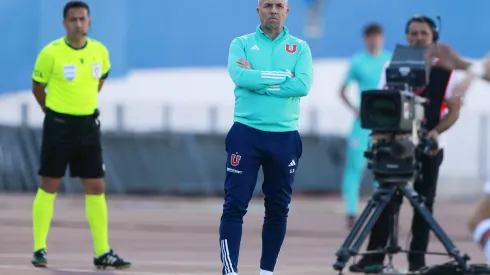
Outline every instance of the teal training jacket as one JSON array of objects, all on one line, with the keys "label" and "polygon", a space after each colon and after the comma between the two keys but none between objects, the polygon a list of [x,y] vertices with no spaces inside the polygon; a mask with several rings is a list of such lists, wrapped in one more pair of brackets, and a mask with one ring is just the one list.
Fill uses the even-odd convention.
[{"label": "teal training jacket", "polygon": [[[236,86],[234,90],[235,100],[234,121],[262,131],[276,132],[298,131],[300,111],[300,98],[306,96],[309,92],[312,84],[313,76],[312,57],[310,48],[306,42],[290,35],[288,29],[284,27],[283,32],[273,40],[264,33],[258,25],[255,33],[248,34],[234,39],[230,46],[228,61],[228,70],[231,78]],[[248,60],[253,69],[243,69],[236,61],[242,58]]]}]

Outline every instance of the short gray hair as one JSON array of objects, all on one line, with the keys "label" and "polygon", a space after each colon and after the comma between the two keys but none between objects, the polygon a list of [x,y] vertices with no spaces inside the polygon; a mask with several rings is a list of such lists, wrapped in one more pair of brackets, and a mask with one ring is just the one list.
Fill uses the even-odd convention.
[{"label": "short gray hair", "polygon": [[[257,4],[259,7],[260,5],[260,1],[262,0],[256,0],[258,1]],[[287,7],[288,1],[288,0],[285,0],[286,5]]]}]

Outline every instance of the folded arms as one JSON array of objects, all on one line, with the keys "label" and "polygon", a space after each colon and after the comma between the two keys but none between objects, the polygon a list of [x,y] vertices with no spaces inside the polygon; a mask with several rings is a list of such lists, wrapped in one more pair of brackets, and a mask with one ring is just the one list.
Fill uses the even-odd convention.
[{"label": "folded arms", "polygon": [[310,49],[306,43],[303,46],[301,51],[295,68],[295,72],[285,71],[276,71],[254,70],[251,65],[246,59],[244,47],[239,39],[235,39],[231,44],[229,53],[228,64],[228,69],[230,76],[237,87],[243,88],[259,94],[265,94],[270,96],[283,97],[299,97],[306,96],[311,88],[313,73],[312,62],[312,58]]}]

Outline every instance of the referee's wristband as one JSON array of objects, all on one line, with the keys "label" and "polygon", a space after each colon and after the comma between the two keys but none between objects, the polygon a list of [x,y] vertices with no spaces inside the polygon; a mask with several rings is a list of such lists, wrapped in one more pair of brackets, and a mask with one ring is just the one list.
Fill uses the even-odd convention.
[{"label": "referee's wristband", "polygon": [[485,67],[482,61],[478,61],[473,63],[468,67],[467,72],[472,76],[483,78],[485,75]]}]

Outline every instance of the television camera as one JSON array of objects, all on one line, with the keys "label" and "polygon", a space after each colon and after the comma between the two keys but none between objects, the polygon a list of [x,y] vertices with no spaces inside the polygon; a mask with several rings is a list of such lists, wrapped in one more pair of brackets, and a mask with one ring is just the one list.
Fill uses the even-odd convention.
[{"label": "television camera", "polygon": [[421,90],[427,85],[429,76],[429,68],[423,57],[424,47],[411,47],[398,45],[392,60],[385,71],[386,89],[363,91],[361,98],[361,107],[360,112],[362,128],[371,130],[372,146],[365,152],[365,156],[368,160],[368,169],[372,170],[376,179],[385,183],[406,183],[414,180],[420,168],[419,158],[420,154],[429,154],[437,149],[436,141],[428,138],[426,129],[422,128],[424,119],[424,105],[429,101],[418,95],[415,91]]},{"label": "television camera", "polygon": [[[420,176],[421,164],[419,160],[422,154],[430,154],[437,149],[437,141],[427,138],[427,131],[424,127],[424,112],[428,99],[422,97],[416,91],[422,90],[428,83],[431,63],[426,62],[424,56],[425,47],[417,47],[397,45],[389,65],[385,70],[386,82],[385,89],[363,91],[361,97],[360,119],[362,128],[371,130],[371,143],[365,155],[368,161],[368,167],[372,172],[378,184],[377,188],[349,234],[336,254],[337,260],[332,267],[341,273],[347,263],[352,256],[359,255],[359,250],[379,217],[390,201],[395,201],[400,205],[404,197],[421,214],[444,247],[447,253],[426,253],[431,254],[450,256],[454,260],[453,269],[463,272],[454,274],[478,274],[469,272],[475,267],[468,264],[469,255],[461,255],[460,251],[453,243],[425,206],[423,199],[410,185]],[[380,266],[374,273],[390,270],[395,271],[392,262],[393,254],[410,251],[402,250],[398,243],[398,211],[394,211],[394,217],[390,219],[390,235],[388,246],[381,250],[368,252],[369,254],[378,253],[388,254],[389,262],[388,267]]]}]

